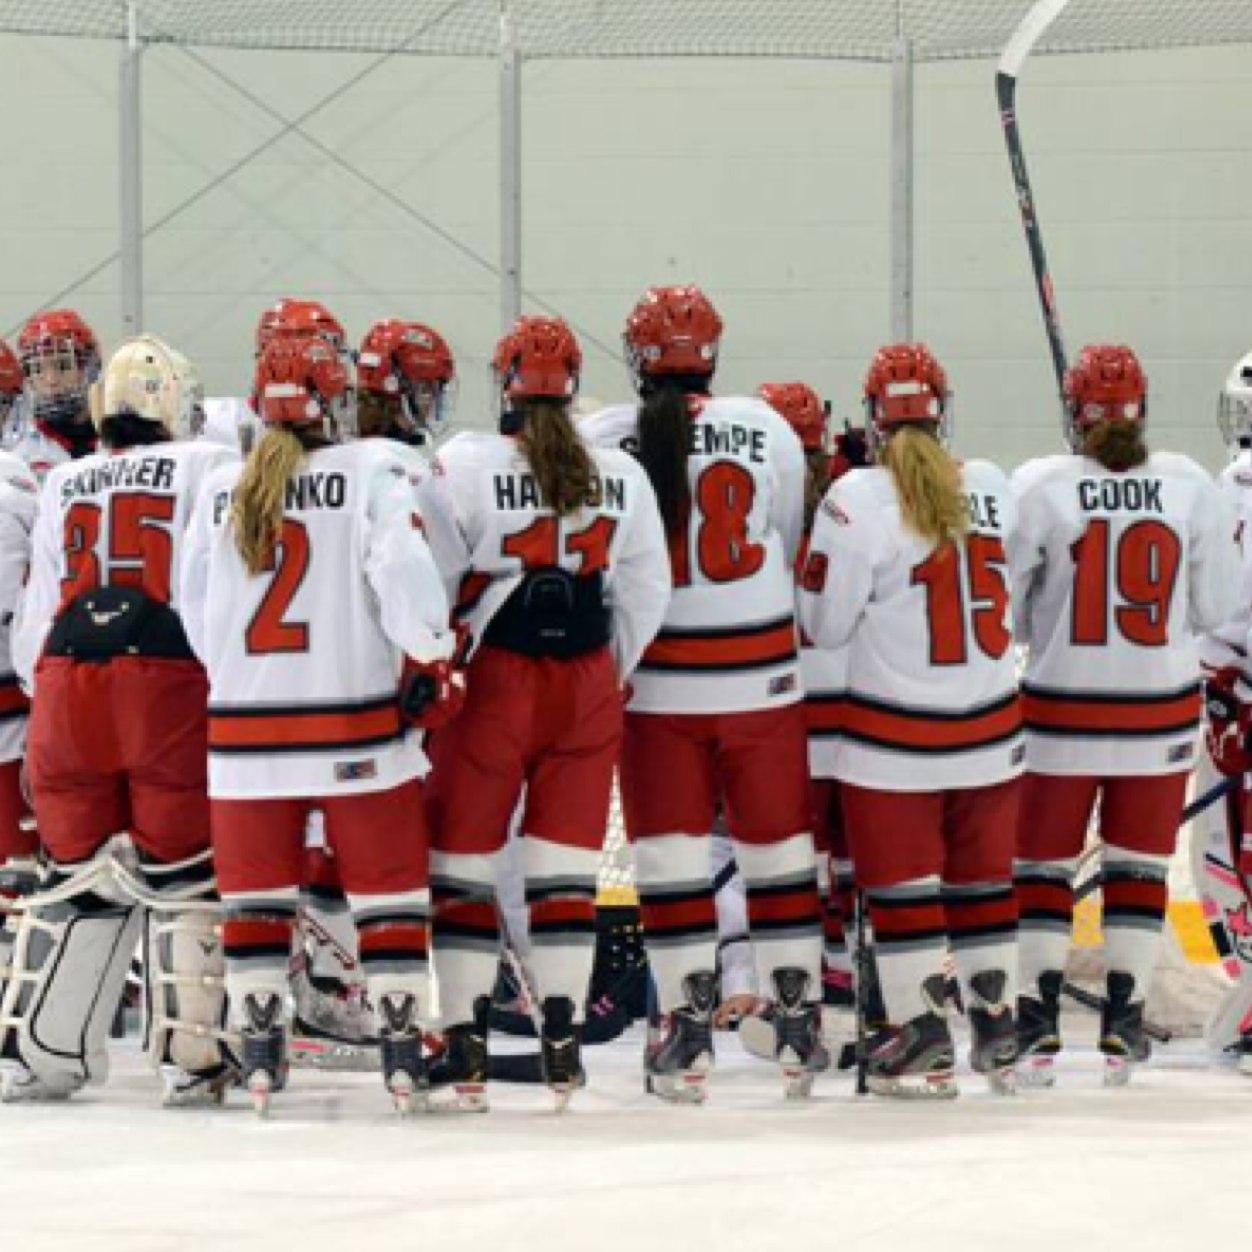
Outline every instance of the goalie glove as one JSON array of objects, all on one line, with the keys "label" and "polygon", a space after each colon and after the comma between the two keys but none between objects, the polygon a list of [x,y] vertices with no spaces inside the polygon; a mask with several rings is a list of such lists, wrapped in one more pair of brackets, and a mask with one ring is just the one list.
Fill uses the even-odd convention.
[{"label": "goalie glove", "polygon": [[1216,769],[1227,777],[1252,772],[1252,748],[1249,743],[1252,726],[1252,707],[1235,693],[1236,683],[1242,676],[1242,671],[1234,667],[1226,667],[1210,675],[1206,681],[1204,689],[1206,724],[1205,738],[1207,749]]}]

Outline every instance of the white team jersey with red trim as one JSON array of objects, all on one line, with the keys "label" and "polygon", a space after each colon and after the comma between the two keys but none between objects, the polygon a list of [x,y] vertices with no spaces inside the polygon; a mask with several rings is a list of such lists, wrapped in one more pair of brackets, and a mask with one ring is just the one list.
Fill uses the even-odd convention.
[{"label": "white team jersey with red trim", "polygon": [[[1218,485],[1235,520],[1235,538],[1241,549],[1245,567],[1252,560],[1252,449],[1241,449],[1234,458],[1218,475]],[[1200,640],[1201,667],[1205,672],[1213,672],[1229,666],[1240,668],[1246,667],[1246,642],[1252,611],[1252,602],[1244,594],[1234,615]],[[1245,576],[1252,576],[1251,570]]]},{"label": "white team jersey with red trim", "polygon": [[611,645],[620,677],[625,681],[659,628],[669,596],[669,565],[662,526],[650,482],[631,457],[614,449],[587,447],[598,470],[597,502],[561,519],[540,501],[538,485],[515,439],[494,433],[463,432],[441,446],[431,473],[419,488],[419,503],[441,571],[448,583],[457,621],[468,627],[475,644],[528,570],[556,566],[579,576],[601,572],[604,598],[611,612]]},{"label": "white team jersey with red trim", "polygon": [[962,466],[963,487],[969,499],[971,531],[960,544],[935,547],[904,525],[893,479],[885,468],[856,469],[834,484],[819,509],[799,594],[801,624],[816,645],[835,649],[847,644],[847,690],[834,757],[834,775],[844,781],[891,791],[926,791],[991,785],[1021,773],[1024,754],[1014,663],[1007,560],[1016,529],[1015,504],[1004,473],[987,461],[969,461]]},{"label": "white team jersey with red trim", "polygon": [[1213,630],[1236,611],[1240,577],[1233,519],[1220,490],[1196,462],[1179,454],[1157,452],[1138,468],[1115,474],[1083,455],[1059,455],[1026,463],[1014,477],[1019,500],[1020,539],[1013,562],[1014,604],[1020,642],[1030,650],[1023,683],[1023,705],[1028,728],[1028,765],[1032,771],[1066,775],[1158,774],[1188,770],[1194,763],[1200,707],[1200,669],[1195,635]]},{"label": "white team jersey with red trim", "polygon": [[[801,443],[785,420],[764,401],[746,397],[693,397],[688,466],[692,505],[684,542],[671,544],[673,595],[661,629],[635,673],[632,711],[650,713],[708,713],[750,711],[793,704],[802,698],[795,620],[793,566],[802,535],[805,467]],[[579,427],[589,442],[634,451],[638,445],[638,409],[635,405],[613,406],[583,420]]]},{"label": "white team jersey with red trim", "polygon": [[[804,696],[810,778],[836,778],[836,759],[839,733],[846,694],[848,663],[848,648],[826,649],[813,646],[805,634],[801,631],[800,668]],[[797,579],[802,573],[811,537],[806,537],[797,560]]]},{"label": "white team jersey with red trim", "polygon": [[312,450],[289,483],[282,529],[270,571],[249,575],[236,545],[230,504],[242,467],[232,466],[212,476],[196,508],[182,570],[183,617],[192,643],[210,676],[209,789],[219,798],[314,797],[389,789],[426,772],[420,733],[401,723],[397,691],[404,653],[422,663],[451,655],[447,600],[418,518],[406,470],[383,443],[374,439]]},{"label": "white team jersey with red trim", "polygon": [[21,689],[12,659],[12,635],[17,610],[29,564],[38,490],[34,476],[24,462],[10,453],[0,451],[0,763],[20,759],[24,749],[28,703]]},{"label": "white team jersey with red trim", "polygon": [[183,614],[178,592],[178,572],[190,518],[198,494],[213,470],[238,459],[226,448],[197,442],[166,442],[134,447],[117,453],[101,452],[56,466],[47,476],[40,493],[32,549],[30,575],[14,635],[13,652],[17,672],[29,689],[33,683],[35,666],[58,610],[81,592],[103,585],[139,585],[149,596]]},{"label": "white team jersey with red trim", "polygon": [[26,425],[17,441],[12,446],[11,451],[29,467],[41,485],[52,469],[71,460],[72,455],[67,446],[30,421]]}]

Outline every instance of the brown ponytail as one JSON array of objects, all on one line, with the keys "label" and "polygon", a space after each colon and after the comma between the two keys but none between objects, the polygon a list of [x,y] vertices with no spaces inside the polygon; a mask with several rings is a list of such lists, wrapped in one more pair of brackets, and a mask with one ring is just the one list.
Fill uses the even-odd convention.
[{"label": "brown ponytail", "polygon": [[265,570],[271,559],[280,534],[284,515],[287,485],[306,457],[306,445],[294,432],[280,425],[269,428],[251,450],[235,492],[231,515],[237,547],[249,574],[256,575]]},{"label": "brown ponytail", "polygon": [[592,457],[573,426],[566,402],[547,398],[530,398],[519,401],[524,421],[516,438],[537,481],[541,501],[561,517],[575,512],[589,502],[594,493],[595,466]]},{"label": "brown ponytail", "polygon": [[879,461],[890,473],[894,482],[905,524],[920,536],[938,546],[950,540],[959,540],[969,529],[968,502],[963,488],[959,466],[937,439],[934,424],[928,423],[919,425],[902,425],[890,436],[879,455]]},{"label": "brown ponytail", "polygon": [[690,511],[691,493],[687,469],[690,417],[686,392],[675,386],[661,385],[645,394],[638,415],[639,459],[654,489],[667,536],[672,538],[686,526]]},{"label": "brown ponytail", "polygon": [[1105,469],[1114,472],[1124,472],[1142,465],[1147,460],[1148,450],[1145,442],[1142,423],[1123,420],[1111,420],[1106,418],[1095,423],[1083,433],[1082,452],[1099,462]]}]

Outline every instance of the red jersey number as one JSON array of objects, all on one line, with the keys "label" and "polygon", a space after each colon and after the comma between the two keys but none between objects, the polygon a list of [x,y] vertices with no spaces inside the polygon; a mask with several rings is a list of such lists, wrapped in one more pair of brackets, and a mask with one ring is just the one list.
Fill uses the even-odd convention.
[{"label": "red jersey number", "polygon": [[262,599],[246,631],[245,640],[248,654],[305,653],[309,646],[309,623],[286,621],[286,614],[305,577],[310,559],[310,546],[307,528],[299,521],[284,519],[279,537],[264,568],[274,572],[274,578]]},{"label": "red jersey number", "polygon": [[757,488],[751,473],[737,462],[716,462],[702,471],[693,490],[692,509],[696,516],[696,530],[693,543],[690,523],[670,539],[670,550],[674,586],[691,586],[691,559],[693,546],[699,571],[705,580],[718,584],[747,579],[760,570],[765,560],[765,545],[748,539],[748,524]]},{"label": "red jersey number", "polygon": [[80,593],[105,584],[140,587],[149,597],[164,603],[170,602],[173,540],[170,528],[175,509],[174,496],[141,493],[117,493],[110,501],[107,559],[103,565],[97,553],[104,513],[100,504],[79,501],[68,509],[63,524],[63,546],[67,576],[62,581],[62,606]]},{"label": "red jersey number", "polygon": [[[1110,623],[1128,642],[1148,648],[1167,645],[1169,612],[1181,562],[1181,543],[1175,531],[1158,520],[1143,520],[1130,525],[1113,544],[1109,519],[1094,519],[1071,549],[1075,567],[1072,606],[1071,642],[1080,646],[1100,646],[1108,643]],[[1113,581],[1121,601],[1110,609]]]},{"label": "red jersey number", "polygon": [[[561,536],[559,519],[551,516],[538,518],[523,530],[506,536],[502,543],[502,553],[519,559],[527,570],[555,567],[561,564]],[[564,542],[565,555],[580,557],[578,568],[572,572],[577,576],[589,576],[608,568],[611,544],[618,524],[616,519],[600,515],[584,530],[566,535]]]},{"label": "red jersey number", "polygon": [[925,587],[931,665],[962,665],[968,663],[968,638],[971,633],[979,649],[990,659],[1000,659],[1012,643],[1012,633],[1006,624],[1009,594],[1004,572],[1006,558],[1002,541],[996,536],[972,534],[964,542],[966,560],[962,562],[955,544],[945,542],[911,572],[911,584]]}]

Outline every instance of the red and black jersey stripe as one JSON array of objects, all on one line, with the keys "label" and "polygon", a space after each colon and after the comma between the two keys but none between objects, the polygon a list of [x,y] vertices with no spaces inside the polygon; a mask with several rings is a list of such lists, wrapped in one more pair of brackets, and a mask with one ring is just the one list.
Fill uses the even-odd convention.
[{"label": "red and black jersey stripe", "polygon": [[1028,684],[1023,685],[1023,709],[1027,728],[1035,734],[1091,738],[1171,736],[1195,732],[1201,713],[1201,685],[1197,682],[1171,692],[1130,694],[1051,690]]},{"label": "red and black jersey stripe", "polygon": [[381,745],[402,738],[404,728],[396,696],[388,696],[357,702],[295,706],[209,706],[208,742],[210,753],[230,755],[300,753],[351,750]]},{"label": "red and black jersey stripe", "polygon": [[906,707],[851,694],[845,697],[840,732],[845,738],[863,744],[904,753],[928,755],[983,749],[1011,740],[1020,733],[1023,724],[1018,696],[1013,692],[992,702],[964,710],[940,710]]},{"label": "red and black jersey stripe", "polygon": [[796,628],[792,617],[788,616],[754,626],[707,629],[663,629],[645,652],[639,666],[640,670],[656,672],[719,673],[765,668],[794,662],[798,657]]},{"label": "red and black jersey stripe", "polygon": [[804,706],[807,734],[814,738],[832,738],[838,736],[844,724],[846,698],[843,694],[835,695],[810,694],[805,697]]},{"label": "red and black jersey stripe", "polygon": [[29,712],[30,702],[21,690],[17,676],[13,674],[0,675],[0,723],[24,716]]}]

